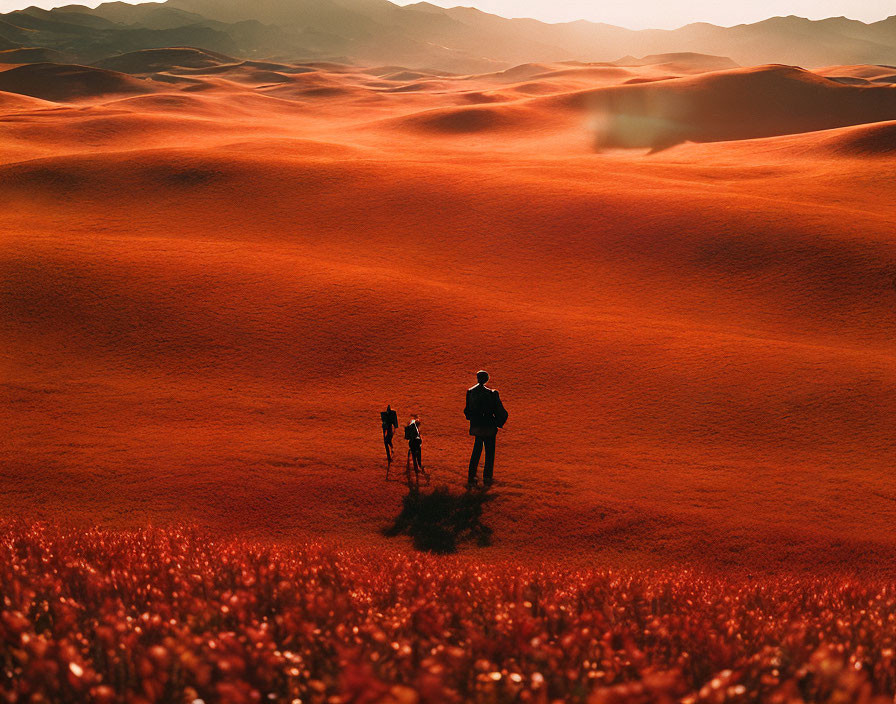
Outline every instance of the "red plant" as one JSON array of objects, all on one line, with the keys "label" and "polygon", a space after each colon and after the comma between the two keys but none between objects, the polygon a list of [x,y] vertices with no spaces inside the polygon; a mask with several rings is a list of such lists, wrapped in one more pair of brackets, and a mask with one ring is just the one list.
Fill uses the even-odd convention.
[{"label": "red plant", "polygon": [[773,577],[729,579],[681,570],[641,573],[609,570],[529,569],[518,566],[474,564],[459,558],[384,555],[310,545],[300,548],[213,538],[188,528],[121,532],[7,524],[0,527],[0,694],[8,702],[90,701],[99,703],[210,702],[245,704],[257,702],[395,704],[577,701],[598,704],[622,702],[893,702],[896,691],[896,588],[892,583],[846,578]]}]

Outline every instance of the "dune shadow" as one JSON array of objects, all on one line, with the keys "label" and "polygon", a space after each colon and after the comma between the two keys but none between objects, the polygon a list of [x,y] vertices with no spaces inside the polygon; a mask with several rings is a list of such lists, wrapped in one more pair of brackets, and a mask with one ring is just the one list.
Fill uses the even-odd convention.
[{"label": "dune shadow", "polygon": [[482,547],[490,545],[493,530],[482,522],[484,506],[494,498],[495,494],[482,490],[469,491],[455,495],[446,487],[438,487],[428,493],[412,489],[403,499],[401,511],[392,524],[382,531],[388,537],[407,535],[412,537],[414,548],[423,551],[442,554],[455,553],[462,542],[473,542]]}]

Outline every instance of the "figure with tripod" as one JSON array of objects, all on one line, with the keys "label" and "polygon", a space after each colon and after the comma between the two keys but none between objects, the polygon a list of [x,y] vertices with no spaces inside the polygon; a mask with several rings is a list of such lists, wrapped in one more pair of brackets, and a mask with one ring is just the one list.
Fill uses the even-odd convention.
[{"label": "figure with tripod", "polygon": [[391,405],[387,405],[386,411],[380,413],[381,417],[383,438],[387,459],[387,463],[391,464],[392,460],[392,454],[394,450],[393,441],[394,430],[398,428],[398,419],[397,412],[391,408]]},{"label": "figure with tripod", "polygon": [[[420,421],[417,416],[413,416],[404,429],[404,434],[409,446],[407,460],[406,471],[408,486],[413,487],[419,486],[419,482],[420,474],[422,473],[428,485],[429,481],[429,476],[424,469],[422,461],[422,437],[420,431]],[[413,467],[414,477],[412,482],[411,471]]]}]

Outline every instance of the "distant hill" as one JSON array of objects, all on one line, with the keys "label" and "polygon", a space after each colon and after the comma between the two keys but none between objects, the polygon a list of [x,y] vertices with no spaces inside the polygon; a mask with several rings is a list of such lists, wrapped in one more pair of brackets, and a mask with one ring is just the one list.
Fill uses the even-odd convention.
[{"label": "distant hill", "polygon": [[173,67],[198,68],[205,68],[217,65],[221,63],[234,63],[235,59],[222,54],[186,47],[176,47],[160,49],[146,49],[110,57],[95,63],[94,66],[108,70],[131,74],[148,73],[167,70]]},{"label": "distant hill", "polygon": [[32,47],[28,48],[19,48],[0,50],[0,64],[21,64],[48,63],[71,63],[73,57],[55,50],[39,47]]},{"label": "distant hill", "polygon": [[34,63],[0,71],[0,91],[11,92],[51,101],[64,101],[110,95],[135,94],[150,92],[154,89],[145,81],[117,72],[89,67],[51,63]]},{"label": "distant hill", "polygon": [[196,23],[161,29],[141,25],[138,18],[147,13],[144,5],[133,6],[135,22],[126,24],[103,18],[104,5],[94,10],[85,7],[71,6],[48,11],[33,7],[0,15],[0,48],[42,48],[51,49],[72,57],[80,63],[88,63],[122,53],[143,49],[176,46],[194,46],[223,53],[236,53],[239,49],[230,35],[208,24]]},{"label": "distant hill", "polygon": [[508,19],[467,7],[441,8],[426,2],[400,7],[385,0],[169,0],[163,3],[130,4],[110,1],[92,9],[78,4],[47,11],[32,7],[0,16],[0,49],[39,47],[62,52],[88,64],[128,52],[179,46],[192,47],[244,58],[267,59],[347,59],[369,64],[389,64],[464,73],[493,71],[526,62],[613,61],[622,56],[683,55],[712,55],[733,65],[781,64],[816,66],[896,63],[896,16],[869,24],[841,17],[815,21],[789,15],[728,28],[700,22],[673,30],[633,30],[585,21],[551,24],[529,19]]}]

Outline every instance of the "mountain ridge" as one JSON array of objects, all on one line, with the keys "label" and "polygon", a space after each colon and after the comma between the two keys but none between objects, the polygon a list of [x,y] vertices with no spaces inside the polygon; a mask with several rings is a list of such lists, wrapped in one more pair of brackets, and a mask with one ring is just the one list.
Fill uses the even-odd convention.
[{"label": "mountain ridge", "polygon": [[551,23],[529,18],[507,18],[470,7],[442,8],[425,1],[401,7],[385,0],[260,0],[251,4],[235,0],[169,0],[159,3],[106,2],[95,8],[72,4],[46,10],[34,6],[0,15],[0,48],[41,48],[59,51],[88,64],[135,50],[189,46],[250,59],[347,59],[368,64],[377,63],[469,73],[498,70],[526,62],[559,61],[609,62],[627,55],[647,55],[688,52],[728,57],[740,66],[779,63],[813,67],[836,64],[848,65],[896,63],[896,15],[870,24],[840,16],[813,21],[794,15],[771,17],[759,22],[726,27],[704,22],[691,23],[676,29],[635,30],[586,20]]}]

